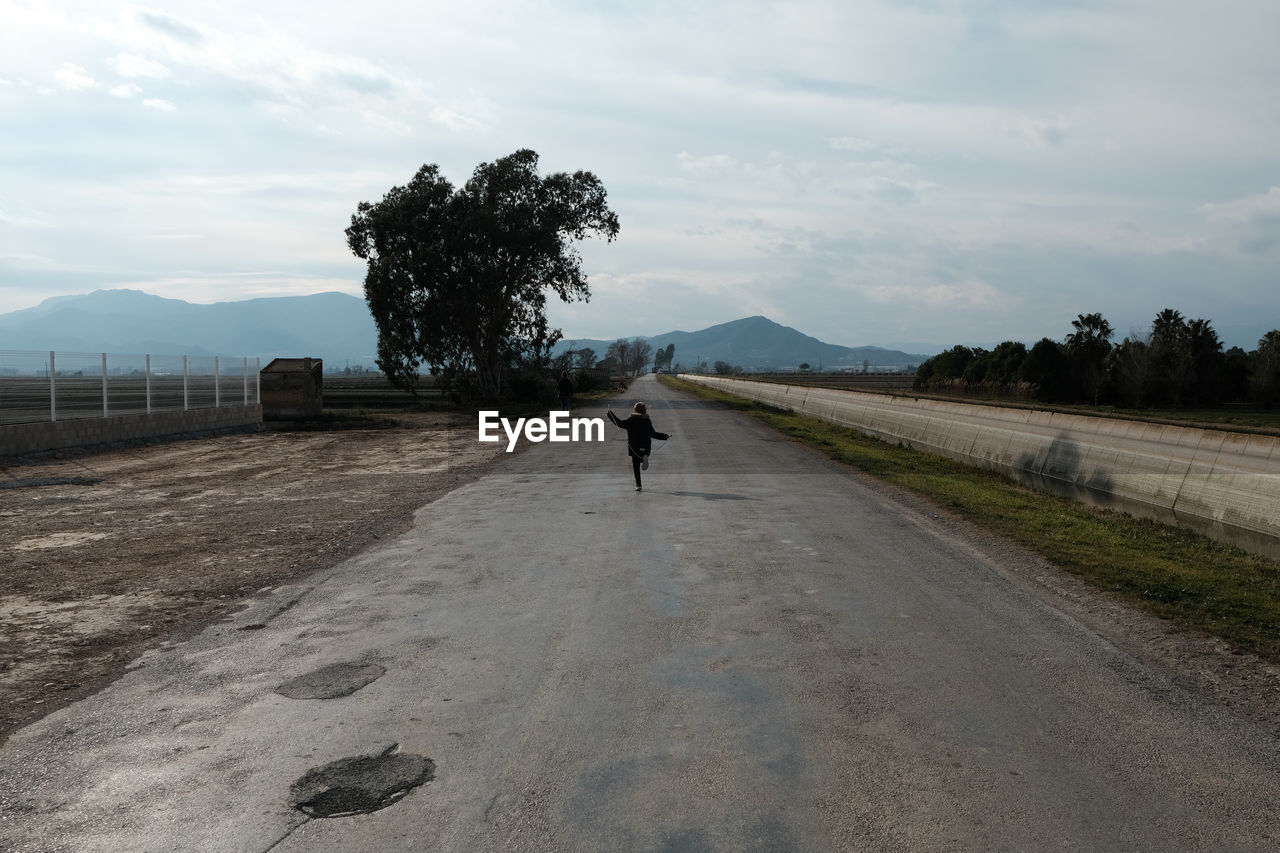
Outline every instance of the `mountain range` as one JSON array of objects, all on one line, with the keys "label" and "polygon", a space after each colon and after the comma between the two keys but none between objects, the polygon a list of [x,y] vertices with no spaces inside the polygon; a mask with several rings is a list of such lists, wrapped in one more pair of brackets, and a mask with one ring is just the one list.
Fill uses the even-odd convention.
[{"label": "mountain range", "polygon": [[[375,324],[363,299],[337,292],[201,304],[160,297],[135,290],[119,289],[46,299],[37,306],[0,315],[0,350],[17,350],[127,354],[257,356],[264,364],[272,358],[310,356],[324,359],[327,371],[340,370],[345,366],[374,367],[377,335]],[[846,347],[823,342],[758,315],[691,332],[675,331],[646,338],[655,350],[674,343],[676,362],[691,368],[701,360],[711,365],[720,360],[747,369],[786,368],[808,363],[814,367],[901,369],[921,363],[927,356],[876,347]],[[612,340],[565,339],[557,345],[556,351],[589,347],[602,359]]]},{"label": "mountain range", "polygon": [[[712,365],[719,360],[746,370],[793,369],[806,363],[815,369],[853,369],[908,370],[923,362],[928,356],[872,346],[850,347],[826,343],[761,316],[752,316],[692,332],[674,331],[650,337],[641,336],[650,343],[654,351],[672,344],[676,347],[673,362],[692,370],[700,361]],[[613,341],[590,339],[566,339],[557,344],[554,352],[589,347],[602,359]]]},{"label": "mountain range", "polygon": [[35,307],[0,315],[0,350],[25,350],[128,354],[258,356],[264,365],[273,357],[308,356],[324,358],[327,370],[355,364],[374,367],[377,329],[363,299],[337,292],[201,304],[160,297],[135,290],[117,289],[47,299]]}]

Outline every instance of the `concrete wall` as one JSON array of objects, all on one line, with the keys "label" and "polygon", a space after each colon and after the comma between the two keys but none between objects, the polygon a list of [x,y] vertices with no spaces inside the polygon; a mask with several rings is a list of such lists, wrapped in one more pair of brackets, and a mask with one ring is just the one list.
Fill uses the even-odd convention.
[{"label": "concrete wall", "polygon": [[893,442],[934,452],[962,462],[996,470],[1029,486],[1161,521],[1183,525],[1219,540],[1280,559],[1280,438],[1124,420],[767,383],[710,376],[681,375],[687,379],[786,410],[808,414]]},{"label": "concrete wall", "polygon": [[145,414],[0,425],[0,456],[14,456],[45,451],[142,439],[259,427],[262,423],[261,405],[252,404]]}]

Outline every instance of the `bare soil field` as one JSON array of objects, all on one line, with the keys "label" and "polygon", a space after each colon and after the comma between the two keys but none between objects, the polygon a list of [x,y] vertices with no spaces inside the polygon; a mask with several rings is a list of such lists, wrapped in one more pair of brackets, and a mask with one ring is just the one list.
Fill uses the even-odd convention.
[{"label": "bare soil field", "polygon": [[192,634],[262,590],[333,565],[379,539],[409,529],[415,509],[477,475],[504,455],[501,446],[476,443],[473,414],[407,413],[353,421],[347,428],[316,431],[269,431],[147,445],[100,452],[70,451],[29,460],[0,460],[0,745],[21,726],[93,692],[121,675],[127,663],[151,646]]}]

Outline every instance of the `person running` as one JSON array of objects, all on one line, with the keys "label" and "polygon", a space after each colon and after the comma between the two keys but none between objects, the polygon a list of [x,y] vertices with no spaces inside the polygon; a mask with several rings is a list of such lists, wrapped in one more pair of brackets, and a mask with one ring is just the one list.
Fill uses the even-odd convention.
[{"label": "person running", "polygon": [[642,491],[641,470],[648,470],[648,458],[651,452],[651,439],[669,440],[672,435],[655,431],[647,412],[647,406],[642,402],[636,402],[631,413],[626,419],[620,419],[609,409],[607,413],[612,423],[628,432],[628,451],[631,459],[637,492]]}]

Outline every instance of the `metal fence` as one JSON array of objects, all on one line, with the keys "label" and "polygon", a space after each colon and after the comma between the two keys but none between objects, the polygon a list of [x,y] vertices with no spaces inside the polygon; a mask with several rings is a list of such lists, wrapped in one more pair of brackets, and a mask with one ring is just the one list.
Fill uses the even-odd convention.
[{"label": "metal fence", "polygon": [[0,351],[0,424],[26,423],[255,404],[260,403],[259,358],[133,355],[40,351]]}]

